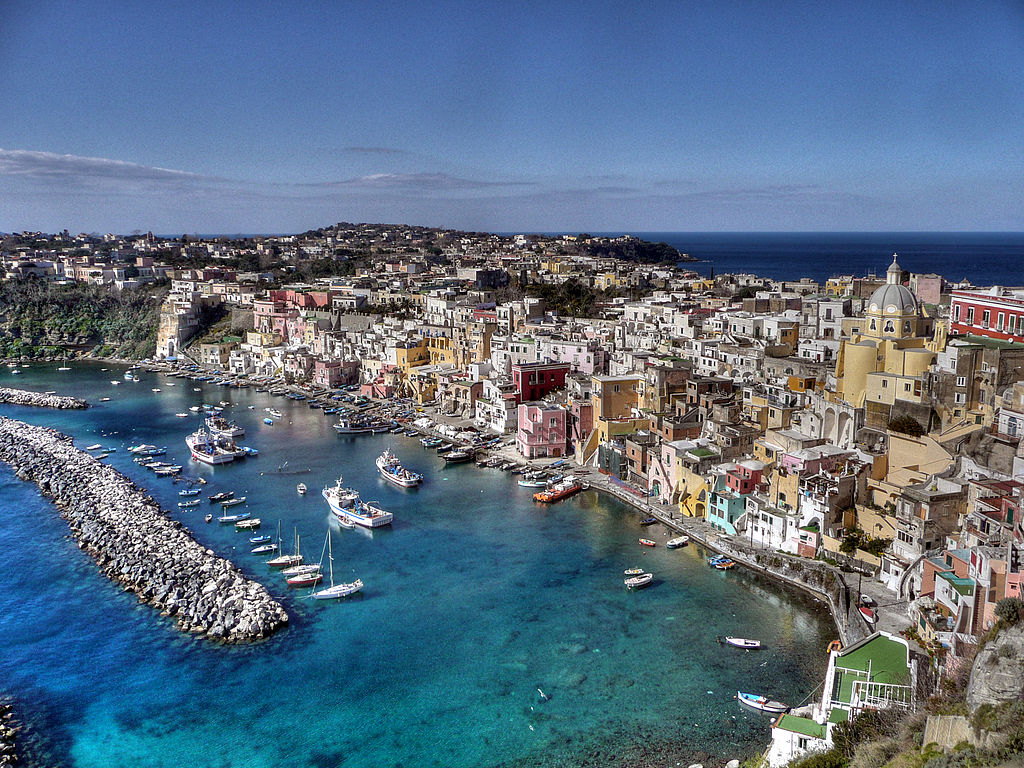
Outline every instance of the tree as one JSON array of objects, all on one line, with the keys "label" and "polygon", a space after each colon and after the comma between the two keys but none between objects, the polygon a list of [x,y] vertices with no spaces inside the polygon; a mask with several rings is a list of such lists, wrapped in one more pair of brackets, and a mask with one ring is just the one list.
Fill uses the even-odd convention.
[{"label": "tree", "polygon": [[915,437],[919,437],[925,434],[925,428],[911,416],[904,414],[890,419],[887,426],[890,431],[897,432]]}]

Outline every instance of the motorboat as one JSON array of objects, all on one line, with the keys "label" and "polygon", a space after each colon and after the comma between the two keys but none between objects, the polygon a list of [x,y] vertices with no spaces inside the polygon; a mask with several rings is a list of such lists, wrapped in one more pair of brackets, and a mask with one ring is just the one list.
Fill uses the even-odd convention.
[{"label": "motorboat", "polygon": [[244,428],[220,416],[210,415],[205,420],[205,425],[208,431],[216,437],[226,437],[230,438],[241,437],[245,435]]},{"label": "motorboat", "polygon": [[650,539],[640,538],[639,543],[644,546],[652,547],[656,547],[656,542]]},{"label": "motorboat", "polygon": [[178,495],[184,497],[192,497],[197,496],[201,493],[201,489],[197,488],[187,488],[179,491]]},{"label": "motorboat", "polygon": [[877,615],[873,609],[862,604],[858,609],[862,616],[872,629],[877,621]]},{"label": "motorboat", "polygon": [[250,545],[254,546],[271,542],[273,538],[269,535],[256,535],[258,536],[253,536],[248,539]]},{"label": "motorboat", "polygon": [[252,514],[248,512],[231,515],[223,515],[217,519],[219,523],[225,525],[236,523],[243,520],[248,519]]},{"label": "motorboat", "polygon": [[647,586],[653,581],[653,574],[649,573],[641,573],[640,575],[629,577],[623,580],[627,589],[639,589]]},{"label": "motorboat", "polygon": [[689,543],[689,536],[684,535],[671,539],[666,542],[666,548],[672,549],[679,548],[685,546]]},{"label": "motorboat", "polygon": [[718,638],[720,643],[747,650],[760,649],[761,645],[759,640],[728,636]]},{"label": "motorboat", "polygon": [[205,429],[200,429],[186,437],[185,441],[190,450],[192,459],[211,465],[217,465],[231,462],[238,458],[241,453],[231,438],[223,435],[217,435]]},{"label": "motorboat", "polygon": [[647,526],[655,524],[660,521],[655,517],[648,517],[640,520],[640,526]]},{"label": "motorboat", "polygon": [[354,524],[367,528],[375,528],[390,525],[393,520],[393,514],[383,509],[375,502],[365,502],[361,500],[357,491],[342,487],[340,477],[337,484],[323,489],[322,494],[335,517],[343,523]]},{"label": "motorboat", "polygon": [[208,499],[211,503],[222,502],[231,499],[234,495],[234,491],[225,491],[223,492],[219,492],[208,497]]},{"label": "motorboat", "polygon": [[297,493],[300,495],[305,495],[307,492],[307,486],[303,483],[299,483],[296,487]]},{"label": "motorboat", "polygon": [[200,503],[200,499],[193,499],[191,500],[182,502],[178,502],[177,506],[180,508],[186,508],[198,506]]},{"label": "motorboat", "polygon": [[241,520],[235,522],[235,527],[237,531],[254,530],[261,528],[261,518],[250,518]]},{"label": "motorboat", "polygon": [[334,429],[340,434],[365,434],[372,433],[373,429],[371,425],[362,422],[347,418],[342,418],[334,425]]},{"label": "motorboat", "polygon": [[584,485],[573,476],[569,476],[558,482],[547,489],[534,494],[533,500],[548,503],[554,503],[575,494],[583,489]]},{"label": "motorboat", "polygon": [[265,543],[255,547],[251,550],[251,554],[258,555],[264,555],[271,554],[277,551],[278,545],[274,543]]},{"label": "motorboat", "polygon": [[452,464],[470,462],[474,457],[474,453],[472,450],[459,448],[448,452],[443,456],[446,464]]},{"label": "motorboat", "polygon": [[632,568],[628,568],[623,571],[624,576],[630,577],[631,576],[636,576],[640,575],[644,573],[644,569],[637,567]]},{"label": "motorboat", "polygon": [[422,480],[422,476],[403,467],[398,458],[386,448],[376,460],[376,465],[382,477],[399,487],[408,488],[417,487]]},{"label": "motorboat", "polygon": [[242,496],[228,499],[220,502],[222,506],[222,508],[226,508],[244,503],[246,501],[246,497]]},{"label": "motorboat", "polygon": [[773,714],[779,714],[788,712],[789,706],[779,701],[772,700],[760,695],[737,691],[737,698],[741,703],[753,709]]}]

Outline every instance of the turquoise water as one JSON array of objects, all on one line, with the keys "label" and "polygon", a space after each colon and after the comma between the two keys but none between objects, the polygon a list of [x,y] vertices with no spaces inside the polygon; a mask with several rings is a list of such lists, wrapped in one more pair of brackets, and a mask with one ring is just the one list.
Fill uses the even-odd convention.
[{"label": "turquoise water", "polygon": [[[288,766],[305,767],[616,765],[629,760],[746,756],[767,744],[769,719],[743,710],[731,699],[737,689],[757,690],[797,705],[815,688],[824,673],[826,644],[835,634],[821,605],[744,573],[709,570],[696,549],[642,548],[637,536],[667,540],[668,531],[638,526],[636,511],[592,492],[543,508],[509,475],[468,465],[447,468],[413,438],[388,435],[339,438],[319,409],[254,391],[225,389],[143,372],[139,383],[111,384],[123,371],[82,363],[61,374],[54,365],[30,367],[21,377],[0,368],[0,383],[85,397],[97,405],[84,412],[60,412],[4,406],[0,413],[64,430],[82,447],[96,442],[119,449],[106,460],[147,488],[206,545],[235,562],[285,603],[292,625],[265,643],[231,649],[184,636],[158,615],[107,581],[68,536],[67,526],[34,487],[0,467],[0,547],[5,554],[0,599],[0,691],[17,695],[23,715],[44,732],[53,757],[74,766]],[[216,468],[191,465],[186,471],[209,479],[203,494],[234,489],[273,535],[280,520],[286,542],[297,528],[306,555],[318,559],[330,519],[319,490],[338,476],[397,515],[391,531],[334,530],[335,577],[367,583],[362,597],[324,605],[286,588],[232,529],[202,522],[209,506],[178,512],[178,486],[135,466],[124,448],[139,441],[169,446],[171,458],[187,461],[183,437],[198,426],[198,417],[175,418],[193,404],[232,400],[225,412],[249,430],[241,442],[259,448],[260,457]],[[399,490],[379,478],[372,461],[386,445],[428,479],[418,491]],[[622,569],[640,564],[657,575],[652,587],[631,595],[622,586]],[[720,633],[759,637],[768,647],[757,654],[720,648],[714,639]],[[273,427],[261,423],[268,405],[284,413]],[[294,488],[301,480],[311,491],[301,498]]]}]

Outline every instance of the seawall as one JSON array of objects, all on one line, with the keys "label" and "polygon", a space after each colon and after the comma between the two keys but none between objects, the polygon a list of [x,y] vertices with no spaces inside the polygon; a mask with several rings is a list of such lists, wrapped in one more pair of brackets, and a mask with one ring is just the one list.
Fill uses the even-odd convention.
[{"label": "seawall", "polygon": [[43,493],[53,499],[68,524],[80,548],[89,553],[104,574],[165,615],[173,617],[181,630],[225,642],[244,642],[262,639],[288,623],[287,613],[262,585],[245,577],[235,565],[199,544],[181,523],[169,517],[149,495],[116,470],[75,448],[66,434],[0,416],[0,459],[11,465],[18,477],[35,482]]},{"label": "seawall", "polygon": [[83,409],[89,407],[88,401],[76,398],[10,388],[0,386],[0,403],[42,407],[58,409]]}]

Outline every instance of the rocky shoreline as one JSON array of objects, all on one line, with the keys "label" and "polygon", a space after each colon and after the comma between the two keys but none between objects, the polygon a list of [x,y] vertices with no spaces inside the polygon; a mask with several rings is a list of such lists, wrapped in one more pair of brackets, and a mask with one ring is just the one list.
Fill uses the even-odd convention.
[{"label": "rocky shoreline", "polygon": [[20,726],[15,717],[13,706],[9,701],[0,699],[0,768],[7,768],[15,766],[18,762],[17,749],[17,736],[20,730]]},{"label": "rocky shoreline", "polygon": [[84,409],[89,407],[89,403],[82,399],[4,387],[0,387],[0,403],[42,407],[58,409]]},{"label": "rocky shoreline", "polygon": [[195,541],[183,524],[169,517],[147,493],[115,470],[74,447],[70,436],[0,416],[0,459],[10,464],[19,478],[37,483],[42,492],[55,501],[81,549],[89,553],[104,574],[165,615],[175,618],[179,629],[222,642],[237,643],[262,639],[288,623],[288,614],[260,583],[247,579],[236,566]]}]

